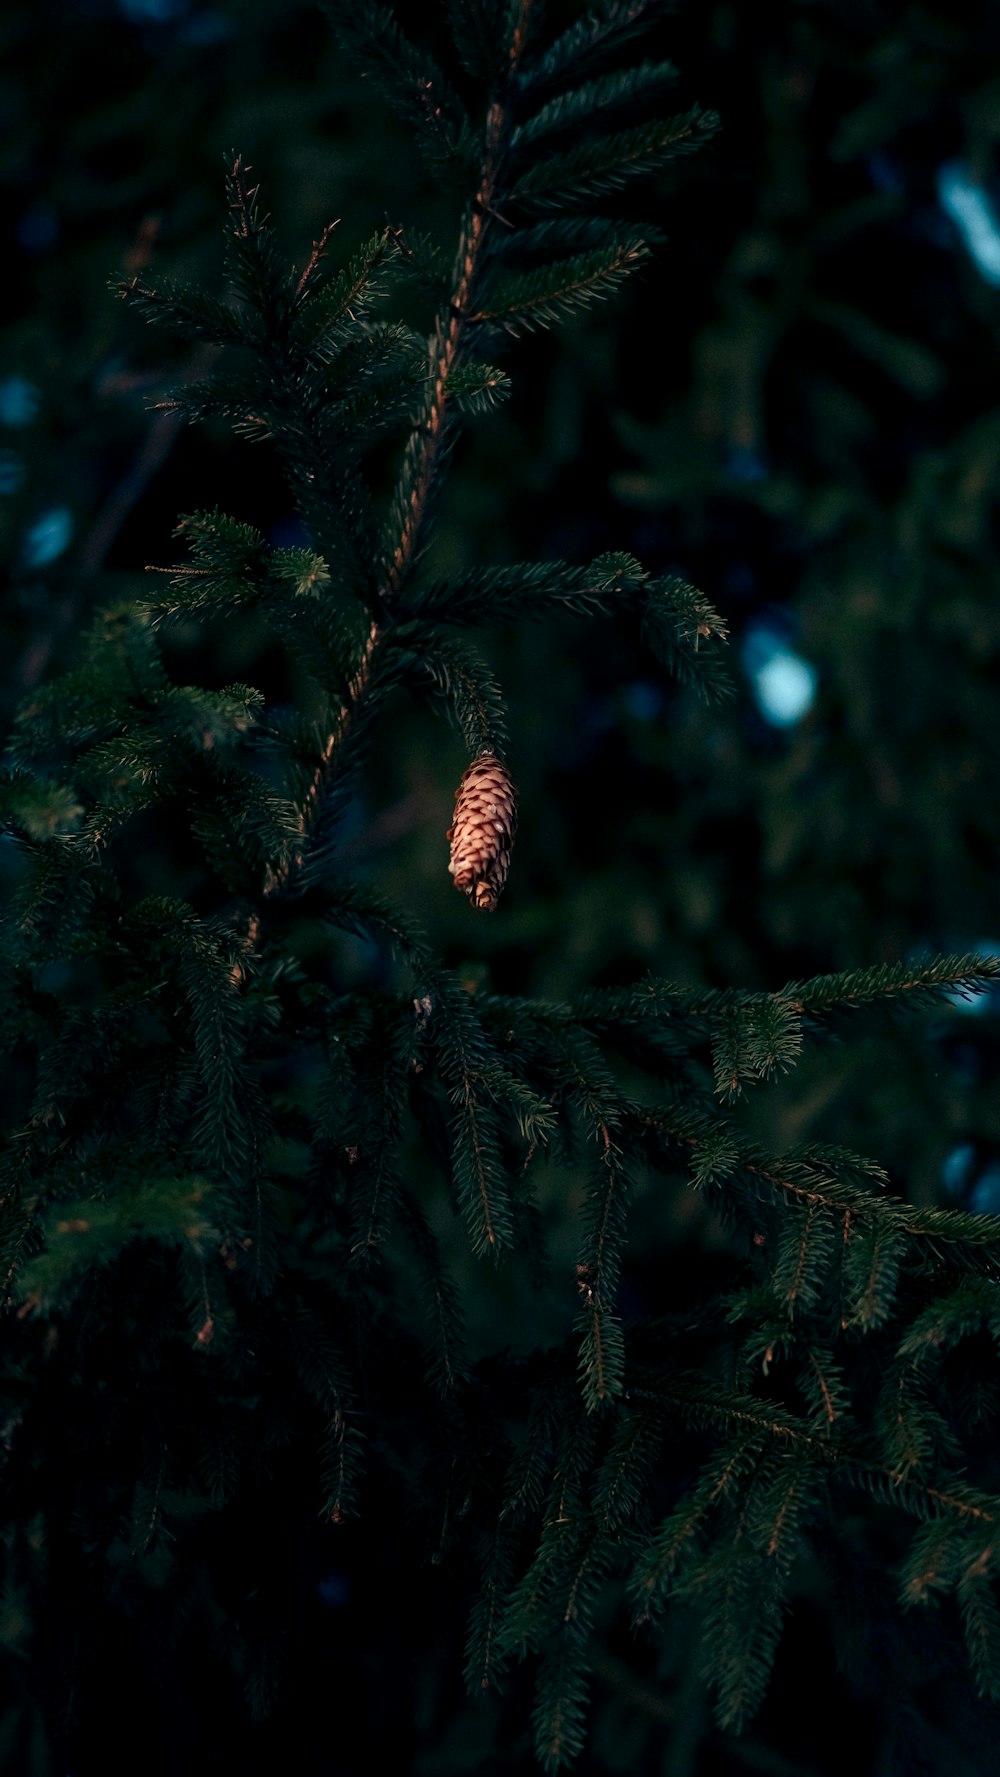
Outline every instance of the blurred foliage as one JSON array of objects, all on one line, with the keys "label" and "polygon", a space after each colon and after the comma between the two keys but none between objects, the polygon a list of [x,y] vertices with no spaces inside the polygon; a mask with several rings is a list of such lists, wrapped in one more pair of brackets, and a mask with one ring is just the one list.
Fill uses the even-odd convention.
[{"label": "blurred foliage", "polygon": [[[774,988],[787,978],[946,950],[1000,949],[996,586],[1000,296],[941,204],[941,171],[957,165],[1000,211],[1000,19],[995,6],[780,0],[762,9],[711,0],[683,12],[668,45],[682,67],[678,104],[697,96],[721,112],[724,130],[710,152],[634,200],[668,232],[663,254],[608,310],[522,348],[504,412],[476,423],[459,456],[433,548],[441,572],[554,555],[581,562],[615,547],[700,585],[730,621],[737,666],[764,629],[814,666],[818,695],[800,721],[776,727],[755,703],[750,672],[732,707],[706,709],[656,671],[628,623],[497,632],[492,654],[510,699],[511,762],[521,788],[521,831],[503,916],[474,930],[446,875],[443,833],[464,755],[459,739],[403,705],[383,730],[352,818],[351,867],[412,904],[446,958],[501,991],[555,996],[659,973],[682,983]],[[107,293],[108,278],[145,269],[210,284],[216,273],[221,156],[233,145],[255,164],[293,256],[336,215],[352,243],[388,217],[447,227],[447,201],[430,190],[402,129],[369,104],[318,11],[273,0],[10,2],[0,22],[5,287],[10,317],[0,341],[0,557],[4,566],[2,716],[57,667],[68,665],[92,608],[142,593],[145,564],[171,562],[176,513],[215,501],[286,545],[301,540],[267,448],[238,447],[218,428],[187,432],[148,404],[206,369],[203,356],[146,332]],[[215,1719],[205,1759],[266,1768],[302,1730],[302,1770],[506,1773],[520,1767],[524,1744],[459,1699],[460,1650],[425,1629],[448,1619],[440,1570],[403,1597],[373,1528],[326,1577],[320,1532],[297,1523],[267,1533],[266,1563],[287,1571],[288,1603],[314,1625],[315,1651],[271,1725],[239,1726],[236,1698],[196,1697],[169,1727],[158,1769],[190,1768],[190,1722]],[[869,1153],[916,1202],[997,1208],[999,1008],[992,1002],[814,1055],[750,1108],[772,1148],[825,1139]],[[588,1773],[817,1773],[838,1768],[827,1723],[847,1699],[818,1689],[794,1646],[779,1656],[777,1688],[748,1741],[724,1743],[709,1724],[698,1672],[684,1645],[654,1673],[624,1647],[601,1670]],[[722,1234],[697,1198],[643,1199],[628,1285],[649,1311],[690,1299],[731,1264]],[[857,1770],[916,1770],[906,1674],[874,1668],[868,1700],[850,1719]],[[273,685],[264,631],[248,624],[172,633],[172,666],[186,679]],[[524,1279],[477,1284],[474,1338],[518,1342],[536,1331]],[[992,1767],[956,1714],[942,1676],[938,1743],[921,1747],[925,1770],[971,1777]],[[326,1685],[346,1661],[368,1745],[330,1765]],[[48,1770],[36,1727],[11,1709],[0,1742],[9,1768]],[[378,973],[370,946],[345,939],[339,965],[348,986]],[[0,1639],[16,1652],[21,1618],[16,1594],[4,1597]],[[801,1641],[824,1635],[818,1610],[804,1597]],[[387,1720],[384,1673],[406,1671]]]}]

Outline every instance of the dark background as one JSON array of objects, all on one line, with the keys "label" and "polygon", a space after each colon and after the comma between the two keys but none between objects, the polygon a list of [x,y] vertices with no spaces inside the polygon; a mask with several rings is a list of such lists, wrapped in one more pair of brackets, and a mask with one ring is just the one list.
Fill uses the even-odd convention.
[{"label": "dark background", "polygon": [[[458,456],[432,551],[438,569],[622,549],[700,586],[730,623],[737,698],[708,709],[661,674],[625,621],[498,632],[487,643],[511,707],[511,764],[522,794],[521,830],[502,914],[477,924],[449,885],[443,834],[464,760],[460,739],[414,703],[394,706],[350,821],[345,860],[407,906],[450,961],[502,990],[550,996],[656,973],[687,983],[775,988],[790,978],[944,950],[999,949],[997,475],[1000,464],[1000,15],[992,4],[702,3],[682,10],[663,38],[681,71],[677,108],[695,98],[721,112],[723,130],[709,151],[623,200],[670,237],[655,265],[614,304],[512,351],[513,399],[498,417],[475,422]],[[189,348],[144,329],[106,288],[124,270],[221,285],[222,155],[233,147],[251,159],[290,259],[300,260],[331,215],[344,250],[387,218],[454,238],[455,211],[428,183],[405,135],[355,81],[319,11],[274,0],[102,0],[29,6],[13,0],[0,23],[2,285],[9,315],[0,342],[0,718],[74,655],[74,638],[94,607],[144,593],[143,568],[176,560],[176,514],[217,505],[292,543],[299,533],[273,458],[218,431],[181,432],[149,404],[204,366]],[[750,1108],[770,1146],[830,1139],[871,1153],[914,1200],[1000,1208],[997,1021],[979,1005],[822,1052]],[[318,1662],[273,1728],[217,1730],[205,1759],[267,1759],[299,1722],[303,1771],[370,1769],[380,1756],[420,1773],[519,1769],[518,1757],[462,1711],[446,1641],[426,1633],[438,1581],[401,1606],[362,1536],[353,1563],[369,1580],[346,1638],[373,1646],[367,1756],[330,1765],[319,1725],[331,1668]],[[805,1681],[791,1649],[757,1740],[724,1752],[698,1727],[686,1752],[655,1690],[608,1668],[588,1770],[821,1772],[838,1767],[819,1727],[789,1743],[787,1705]],[[260,682],[277,700],[295,694],[263,633],[251,625],[173,639],[171,667],[188,680]],[[635,1256],[629,1283],[641,1307],[690,1287],[693,1209],[674,1207],[679,1259],[651,1276]],[[889,1769],[874,1701],[854,1721],[857,1769]],[[530,1334],[528,1309],[484,1291],[479,1336],[488,1350],[501,1311]],[[399,1743],[389,1736],[378,1673],[403,1667]],[[381,965],[366,946],[344,943],[344,981],[372,979]],[[318,1625],[336,1616],[351,1584],[308,1597]],[[441,48],[439,20],[407,16]],[[326,1654],[342,1632],[316,1628]],[[191,1723],[180,1709],[178,1760]]]}]

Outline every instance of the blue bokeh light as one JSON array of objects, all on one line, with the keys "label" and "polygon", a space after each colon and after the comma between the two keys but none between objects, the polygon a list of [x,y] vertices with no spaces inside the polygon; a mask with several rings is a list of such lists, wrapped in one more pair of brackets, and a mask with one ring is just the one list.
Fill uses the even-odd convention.
[{"label": "blue bokeh light", "polygon": [[939,199],[942,207],[958,229],[965,247],[983,278],[993,287],[1000,288],[1000,223],[994,203],[988,191],[973,179],[966,168],[957,162],[951,162],[940,169],[937,182]]},{"label": "blue bokeh light", "polygon": [[742,660],[760,713],[770,725],[781,728],[792,727],[805,716],[815,701],[818,685],[818,675],[813,665],[791,647],[787,625],[771,614],[755,618],[748,626],[743,639]]},{"label": "blue bokeh light", "polygon": [[1000,1210],[1000,1164],[993,1162],[983,1170],[969,1194],[968,1206],[974,1213],[981,1214],[996,1215]]},{"label": "blue bokeh light", "polygon": [[59,557],[68,546],[72,538],[74,527],[73,515],[67,507],[60,506],[50,508],[41,513],[25,533],[22,550],[23,565],[30,569],[37,569],[48,565]]},{"label": "blue bokeh light", "polygon": [[40,397],[38,389],[26,378],[18,374],[12,374],[0,379],[0,424],[10,427],[19,427],[30,423],[37,413]]},{"label": "blue bokeh light", "polygon": [[966,1188],[976,1159],[976,1148],[972,1142],[963,1142],[950,1150],[942,1165],[941,1180],[945,1191],[951,1196],[960,1196]]}]

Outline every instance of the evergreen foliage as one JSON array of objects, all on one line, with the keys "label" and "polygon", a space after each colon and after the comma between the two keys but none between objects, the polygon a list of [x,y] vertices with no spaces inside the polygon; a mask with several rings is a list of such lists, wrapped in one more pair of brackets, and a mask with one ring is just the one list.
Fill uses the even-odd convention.
[{"label": "evergreen foliage", "polygon": [[[227,289],[222,297],[129,275],[118,294],[149,323],[223,352],[222,365],[172,397],[171,412],[225,422],[280,463],[308,540],[274,549],[255,526],[209,509],[178,521],[185,557],[136,598],[98,613],[70,671],[34,692],[17,717],[0,796],[13,870],[4,930],[3,1044],[15,1064],[0,1189],[10,1340],[4,1369],[6,1589],[37,1601],[4,1617],[4,1646],[39,1661],[38,1708],[58,1760],[73,1760],[76,1724],[53,1700],[66,1671],[86,1660],[85,1627],[60,1600],[94,1591],[104,1609],[205,1624],[257,1716],[280,1695],[290,1599],[277,1582],[235,1605],[230,1565],[288,1452],[326,1537],[380,1512],[410,1513],[422,1558],[476,1572],[469,1599],[466,1682],[477,1697],[531,1663],[533,1753],[547,1771],[569,1765],[585,1748],[591,1676],[630,1628],[668,1652],[693,1619],[719,1727],[739,1732],[763,1704],[786,1617],[821,1567],[867,1580],[892,1523],[899,1610],[874,1625],[910,1657],[909,1621],[950,1601],[974,1691],[1000,1701],[1000,1623],[993,1585],[1000,1490],[980,1432],[994,1410],[1000,1218],[908,1201],[905,1182],[849,1149],[814,1142],[773,1153],[748,1113],[754,1091],[865,1022],[986,992],[1000,979],[996,956],[954,955],[822,974],[772,992],[688,987],[654,977],[552,1003],[496,993],[440,958],[415,921],[342,863],[344,820],[378,726],[400,690],[444,709],[472,759],[519,759],[493,669],[453,631],[556,619],[624,624],[711,706],[729,693],[723,618],[679,575],[653,575],[628,554],[438,573],[425,560],[435,507],[462,421],[505,398],[507,341],[605,297],[645,261],[656,234],[607,215],[624,184],[708,142],[717,120],[698,109],[659,115],[674,69],[644,56],[645,31],[668,7],[614,0],[547,44],[529,0],[448,6],[459,68],[454,87],[383,6],[325,3],[343,52],[412,131],[431,173],[464,201],[453,273],[425,335],[387,315],[415,257],[442,264],[389,226],[335,264],[332,231],[290,272],[247,163],[227,158]],[[698,1191],[741,1264],[707,1301],[651,1317],[629,1313],[630,1218],[645,1197]],[[248,684],[175,684],[160,642],[176,623],[240,624],[253,612],[306,688],[293,709]],[[474,1289],[497,1290],[519,1270],[529,1275],[555,1331],[528,1352],[476,1351],[467,1327]],[[380,959],[360,988],[339,967],[349,937]],[[136,848],[159,861],[163,892],[135,892]],[[554,1201],[569,1205],[574,1244],[548,1239]],[[476,124],[458,93],[484,81]]]}]

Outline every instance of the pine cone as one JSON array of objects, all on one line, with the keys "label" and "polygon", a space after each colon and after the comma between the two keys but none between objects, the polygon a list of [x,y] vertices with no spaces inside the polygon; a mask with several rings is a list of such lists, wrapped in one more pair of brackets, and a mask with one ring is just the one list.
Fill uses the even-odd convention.
[{"label": "pine cone", "polygon": [[451,845],[450,872],[457,888],[465,892],[474,906],[485,911],[493,911],[506,881],[516,826],[516,793],[511,777],[504,764],[491,753],[483,753],[467,768],[457,789],[453,824],[446,835]]}]

